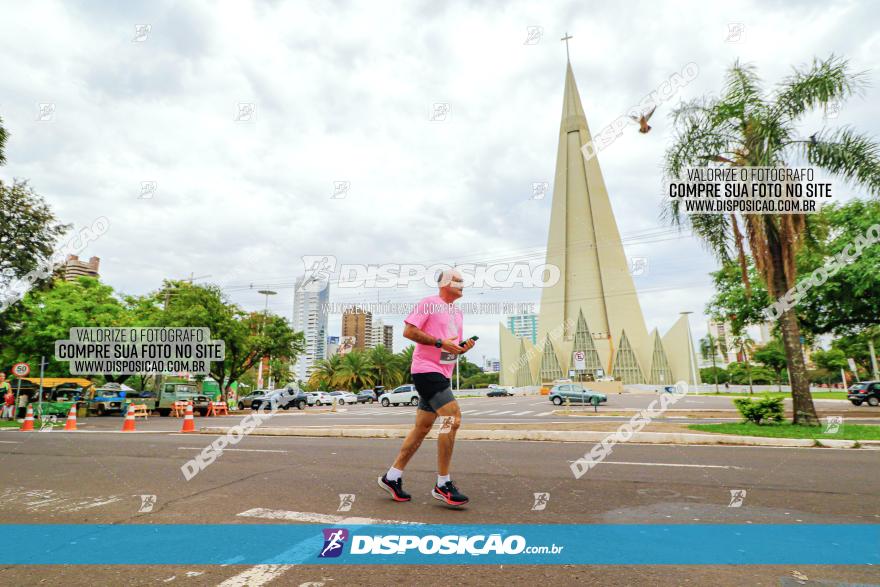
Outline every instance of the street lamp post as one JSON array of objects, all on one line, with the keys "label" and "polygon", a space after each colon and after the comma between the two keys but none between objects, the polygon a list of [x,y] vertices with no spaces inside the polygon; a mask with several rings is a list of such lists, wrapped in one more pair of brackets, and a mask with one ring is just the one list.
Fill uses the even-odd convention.
[{"label": "street lamp post", "polygon": [[697,382],[698,380],[696,366],[696,354],[689,322],[689,315],[693,313],[692,311],[684,311],[679,314],[686,316],[687,326],[687,330],[689,362],[691,367],[691,374],[694,387],[694,390],[697,391]]},{"label": "street lamp post", "polygon": [[[260,290],[257,292],[265,296],[264,315],[264,319],[261,325],[260,333],[262,336],[265,320],[268,315],[268,302],[269,296],[278,294],[277,292],[270,290]],[[258,375],[258,387],[263,387],[263,356],[261,356],[259,360]]]}]

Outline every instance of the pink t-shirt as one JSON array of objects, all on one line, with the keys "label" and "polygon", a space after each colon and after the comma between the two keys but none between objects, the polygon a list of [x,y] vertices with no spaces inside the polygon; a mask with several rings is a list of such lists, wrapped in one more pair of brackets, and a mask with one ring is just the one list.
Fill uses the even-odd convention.
[{"label": "pink t-shirt", "polygon": [[[432,336],[439,339],[456,338],[458,343],[463,339],[463,317],[458,307],[445,302],[437,295],[423,298],[406,319],[405,323],[410,324]],[[455,356],[431,345],[416,344],[411,367],[411,373],[423,373],[438,372],[449,378],[454,370]]]}]

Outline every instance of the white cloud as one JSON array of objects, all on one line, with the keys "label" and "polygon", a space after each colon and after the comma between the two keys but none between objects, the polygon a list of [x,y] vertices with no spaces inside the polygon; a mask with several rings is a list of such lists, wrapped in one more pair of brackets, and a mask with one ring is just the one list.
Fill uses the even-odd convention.
[{"label": "white cloud", "polygon": [[[701,75],[674,98],[693,98],[720,89],[725,69],[737,58],[756,63],[769,86],[788,74],[791,67],[834,52],[849,57],[857,71],[875,67],[880,38],[873,27],[878,10],[869,3],[748,3],[728,8],[703,3],[611,5],[508,3],[503,6],[464,3],[381,5],[278,3],[257,4],[162,3],[76,7],[58,2],[8,7],[0,24],[0,115],[11,134],[0,178],[27,177],[63,219],[82,228],[100,214],[112,220],[110,231],[84,254],[102,256],[102,277],[119,290],[139,294],[158,287],[162,278],[204,275],[224,286],[254,283],[253,290],[231,289],[231,298],[249,309],[261,308],[260,285],[271,284],[279,293],[269,307],[288,317],[301,255],[332,254],[348,264],[494,258],[537,250],[545,244],[550,200],[530,200],[532,182],[553,181],[564,68],[563,32],[571,32],[571,59],[590,126],[595,134],[687,62],[697,62]],[[627,245],[627,256],[647,256],[650,272],[636,281],[649,327],[669,328],[681,309],[695,310],[692,327],[699,337],[706,329],[700,314],[711,291],[708,273],[716,264],[693,238]],[[622,234],[664,227],[659,217],[659,164],[670,135],[667,104],[657,110],[650,135],[629,132],[599,156]],[[851,102],[832,124],[853,124],[877,137],[880,129],[869,104],[879,102],[876,88]],[[482,337],[478,353],[497,357],[497,317],[474,318],[467,330]],[[254,103],[257,117],[250,123],[233,121],[237,103]],[[36,122],[37,103],[55,103],[55,121]],[[745,24],[742,43],[724,42],[731,21]],[[330,199],[335,180],[352,182],[346,199]],[[536,45],[523,44],[530,25],[543,26],[544,36]],[[433,103],[449,103],[446,121],[429,121]],[[355,295],[334,289],[333,300],[375,299],[375,291]],[[157,181],[155,198],[138,200],[142,181]],[[144,42],[133,42],[136,23],[152,26]],[[393,299],[414,299],[424,292],[394,292]],[[338,333],[339,317],[330,322],[331,334]]]}]

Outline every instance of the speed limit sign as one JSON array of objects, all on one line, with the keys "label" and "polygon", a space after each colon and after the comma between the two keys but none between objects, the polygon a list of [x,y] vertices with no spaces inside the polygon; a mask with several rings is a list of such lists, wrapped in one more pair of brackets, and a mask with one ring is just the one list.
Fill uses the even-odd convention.
[{"label": "speed limit sign", "polygon": [[20,377],[24,377],[28,375],[30,371],[30,366],[26,363],[15,363],[12,368],[12,372],[15,376]]}]

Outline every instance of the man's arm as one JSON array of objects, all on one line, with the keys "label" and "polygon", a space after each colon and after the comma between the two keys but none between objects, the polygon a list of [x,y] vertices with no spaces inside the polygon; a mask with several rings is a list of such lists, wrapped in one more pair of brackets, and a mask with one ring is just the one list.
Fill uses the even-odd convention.
[{"label": "man's arm", "polygon": [[[404,337],[419,344],[429,345],[434,346],[436,338],[428,334],[411,324],[406,323],[403,333]],[[442,349],[453,354],[461,354],[467,351],[474,345],[474,341],[468,341],[464,347],[459,346],[456,338],[450,338],[442,341]]]}]

